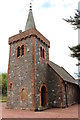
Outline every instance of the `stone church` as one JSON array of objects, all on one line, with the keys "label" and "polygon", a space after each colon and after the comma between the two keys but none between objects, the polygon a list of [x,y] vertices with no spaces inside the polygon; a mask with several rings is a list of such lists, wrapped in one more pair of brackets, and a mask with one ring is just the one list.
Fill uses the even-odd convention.
[{"label": "stone church", "polygon": [[78,84],[74,78],[62,67],[54,63],[49,60],[49,55],[50,41],[41,34],[36,28],[34,19],[32,9],[30,8],[27,21],[26,23],[25,30],[24,32],[20,31],[19,30],[19,34],[17,34],[9,38],[9,44],[10,48],[9,55],[8,74],[7,87],[7,106],[8,108],[21,109],[25,109],[36,110],[40,107],[44,108],[60,107],[62,108],[67,107],[78,102]]}]

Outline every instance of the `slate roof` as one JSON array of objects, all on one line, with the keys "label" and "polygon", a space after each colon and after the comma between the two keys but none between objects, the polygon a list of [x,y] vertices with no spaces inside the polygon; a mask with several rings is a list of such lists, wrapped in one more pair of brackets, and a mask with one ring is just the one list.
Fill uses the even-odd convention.
[{"label": "slate roof", "polygon": [[33,15],[32,10],[29,10],[29,12],[26,24],[25,29],[25,31],[33,28],[36,28]]},{"label": "slate roof", "polygon": [[63,67],[61,67],[58,65],[50,61],[49,62],[49,66],[56,71],[59,76],[65,81],[76,84],[78,84],[78,81],[73,78]]}]

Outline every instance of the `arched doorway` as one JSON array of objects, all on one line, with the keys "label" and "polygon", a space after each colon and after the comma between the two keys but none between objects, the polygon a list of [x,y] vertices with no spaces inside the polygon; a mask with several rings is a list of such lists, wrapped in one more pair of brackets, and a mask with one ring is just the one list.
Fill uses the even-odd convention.
[{"label": "arched doorway", "polygon": [[42,86],[41,91],[41,106],[47,106],[47,91],[45,86]]}]

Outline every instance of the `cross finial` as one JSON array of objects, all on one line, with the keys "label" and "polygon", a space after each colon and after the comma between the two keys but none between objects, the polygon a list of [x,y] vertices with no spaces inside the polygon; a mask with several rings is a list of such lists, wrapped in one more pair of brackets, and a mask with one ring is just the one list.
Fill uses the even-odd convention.
[{"label": "cross finial", "polygon": [[30,11],[32,11],[32,1],[34,0],[30,0]]}]

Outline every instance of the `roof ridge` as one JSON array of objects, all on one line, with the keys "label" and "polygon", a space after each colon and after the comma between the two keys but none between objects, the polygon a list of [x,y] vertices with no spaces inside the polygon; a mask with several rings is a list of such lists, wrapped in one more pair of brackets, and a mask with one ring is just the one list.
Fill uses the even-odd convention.
[{"label": "roof ridge", "polygon": [[58,66],[59,68],[60,66],[53,62],[49,60],[50,62]]},{"label": "roof ridge", "polygon": [[61,68],[65,70],[65,72],[67,72],[75,81],[75,78],[63,67],[58,65],[51,61],[49,61]]},{"label": "roof ridge", "polygon": [[75,80],[75,79],[67,70],[66,71],[64,67],[60,67],[63,69]]}]

